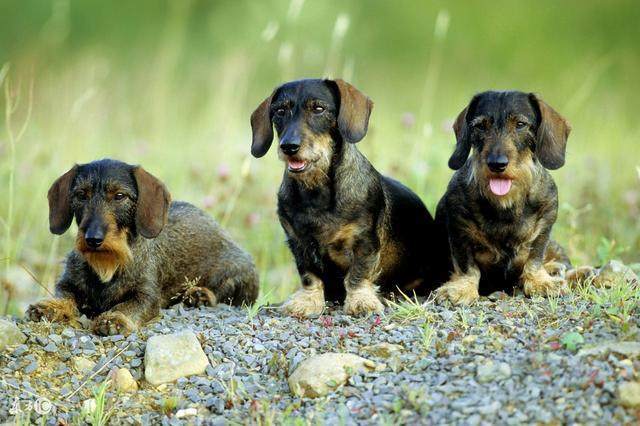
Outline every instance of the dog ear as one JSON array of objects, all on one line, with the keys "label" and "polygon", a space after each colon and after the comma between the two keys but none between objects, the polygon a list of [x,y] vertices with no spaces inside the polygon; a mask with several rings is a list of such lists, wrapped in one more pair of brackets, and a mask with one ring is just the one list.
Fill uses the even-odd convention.
[{"label": "dog ear", "polygon": [[338,118],[338,128],[344,140],[350,143],[356,143],[363,139],[367,132],[369,120],[373,106],[373,102],[364,94],[350,84],[341,79],[327,80],[336,84],[340,97],[340,104]]},{"label": "dog ear", "polygon": [[571,130],[569,122],[545,102],[536,95],[531,93],[530,98],[534,106],[538,109],[540,116],[540,121],[536,136],[536,145],[535,152],[539,160],[544,167],[551,170],[558,169],[564,165],[567,140]]},{"label": "dog ear", "polygon": [[58,178],[52,185],[49,190],[47,195],[49,207],[49,217],[50,231],[54,234],[61,235],[69,228],[73,219],[73,212],[71,208],[70,193],[72,183],[77,173],[77,165],[74,165],[71,169]]},{"label": "dog ear", "polygon": [[158,179],[146,171],[141,166],[136,166],[133,171],[134,176],[137,184],[138,194],[135,220],[137,231],[143,236],[147,238],[154,238],[158,236],[166,224],[168,219],[168,211],[171,200],[171,196],[164,184]]},{"label": "dog ear", "polygon": [[261,103],[252,114],[250,119],[252,130],[252,141],[251,152],[254,157],[259,158],[265,155],[272,143],[274,135],[272,122],[271,121],[270,110],[273,93]]},{"label": "dog ear", "polygon": [[465,163],[469,155],[471,147],[471,144],[468,125],[466,121],[467,113],[471,104],[471,103],[461,111],[457,117],[453,125],[453,129],[456,137],[456,147],[448,162],[448,165],[451,169],[456,170],[460,169]]}]

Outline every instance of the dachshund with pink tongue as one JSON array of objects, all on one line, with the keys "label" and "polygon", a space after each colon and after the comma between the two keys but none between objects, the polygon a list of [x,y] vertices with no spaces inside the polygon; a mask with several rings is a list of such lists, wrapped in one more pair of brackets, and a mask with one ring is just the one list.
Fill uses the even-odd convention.
[{"label": "dachshund with pink tongue", "polygon": [[515,91],[498,92],[490,91],[476,95],[455,120],[454,129],[457,141],[456,148],[449,161],[449,165],[455,172],[444,196],[437,207],[436,221],[446,232],[451,261],[449,281],[438,289],[438,296],[457,304],[472,304],[480,295],[498,291],[512,292],[519,286],[527,296],[562,294],[566,285],[561,273],[571,265],[562,248],[550,238],[551,230],[557,216],[558,204],[557,188],[548,170],[556,170],[564,164],[567,139],[571,128],[562,116],[534,94]]}]

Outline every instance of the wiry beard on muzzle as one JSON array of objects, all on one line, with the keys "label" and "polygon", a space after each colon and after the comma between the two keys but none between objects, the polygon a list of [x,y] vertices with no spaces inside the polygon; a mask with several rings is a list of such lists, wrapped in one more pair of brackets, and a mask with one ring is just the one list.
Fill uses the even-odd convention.
[{"label": "wiry beard on muzzle", "polygon": [[132,253],[128,243],[127,234],[126,230],[121,230],[113,231],[109,230],[103,242],[97,250],[90,249],[87,245],[83,233],[79,231],[76,240],[76,248],[82,255],[103,283],[110,282],[118,270],[128,264],[132,259]]}]

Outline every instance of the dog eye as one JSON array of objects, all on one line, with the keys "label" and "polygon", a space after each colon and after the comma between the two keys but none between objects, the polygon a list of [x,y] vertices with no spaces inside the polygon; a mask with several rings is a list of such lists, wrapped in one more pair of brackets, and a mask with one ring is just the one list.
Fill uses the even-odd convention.
[{"label": "dog eye", "polygon": [[124,199],[127,196],[123,193],[119,192],[114,195],[114,200],[120,201]]},{"label": "dog eye", "polygon": [[519,130],[521,130],[527,127],[528,125],[527,123],[522,121],[518,121],[516,124],[516,128]]},{"label": "dog eye", "polygon": [[286,112],[284,108],[278,108],[276,111],[276,115],[281,117],[285,115],[285,111]]},{"label": "dog eye", "polygon": [[319,105],[317,105],[313,107],[313,112],[317,114],[320,114],[324,112],[325,110],[325,108]]}]

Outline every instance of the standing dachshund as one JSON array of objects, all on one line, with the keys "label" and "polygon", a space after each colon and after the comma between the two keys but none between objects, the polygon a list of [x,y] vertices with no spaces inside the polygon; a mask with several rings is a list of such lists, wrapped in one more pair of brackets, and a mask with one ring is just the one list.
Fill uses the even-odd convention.
[{"label": "standing dachshund", "polygon": [[536,95],[513,91],[507,92],[490,91],[476,95],[457,118],[453,126],[457,141],[455,151],[449,161],[449,166],[456,171],[437,209],[436,220],[446,228],[453,266],[450,280],[439,289],[439,295],[458,304],[470,304],[479,297],[479,293],[486,294],[496,290],[512,290],[514,286],[522,286],[526,295],[550,295],[562,292],[565,284],[563,279],[551,276],[545,268],[545,262],[549,269],[570,265],[560,246],[550,240],[551,229],[556,219],[558,204],[557,188],[547,169],[556,170],[564,164],[566,145],[570,127],[566,120]]},{"label": "standing dachshund", "polygon": [[378,288],[385,292],[429,289],[432,282],[430,238],[433,232],[433,220],[423,203],[413,192],[395,180],[380,175],[355,146],[366,134],[373,103],[365,95],[344,81],[315,79],[289,82],[279,87],[259,105],[251,117],[253,136],[251,153],[257,158],[265,155],[272,143],[274,125],[280,140],[278,156],[286,165],[278,197],[278,214],[303,284],[284,306],[285,312],[297,316],[307,316],[321,313],[326,300],[343,302],[347,314],[358,315],[383,311],[383,305],[378,296]]},{"label": "standing dachshund", "polygon": [[213,305],[219,301],[236,304],[255,302],[258,291],[258,279],[251,257],[236,245],[214,220],[192,205],[182,202],[170,202],[170,194],[161,182],[142,168],[111,160],[102,160],[74,167],[55,181],[48,193],[50,229],[53,234],[63,234],[69,227],[75,216],[78,227],[75,248],[67,257],[64,273],[56,285],[56,298],[40,302],[29,307],[26,315],[33,320],[68,321],[82,313],[93,319],[93,332],[103,335],[129,333],[158,315],[160,308],[182,301],[188,306]]}]

